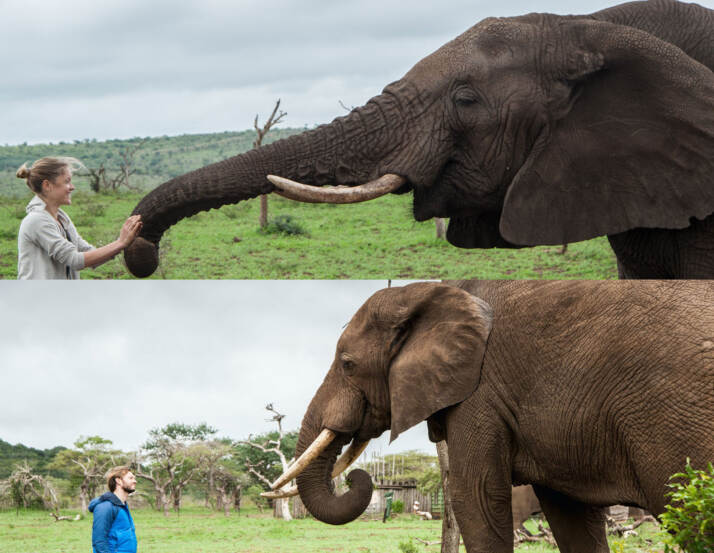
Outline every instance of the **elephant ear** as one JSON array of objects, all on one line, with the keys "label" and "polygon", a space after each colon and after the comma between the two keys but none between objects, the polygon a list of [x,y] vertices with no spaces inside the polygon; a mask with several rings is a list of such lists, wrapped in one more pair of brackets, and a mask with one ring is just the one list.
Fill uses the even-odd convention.
[{"label": "elephant ear", "polygon": [[599,21],[576,21],[561,24],[567,60],[553,69],[555,82],[566,83],[572,96],[560,108],[559,119],[552,121],[537,141],[529,158],[516,176],[505,197],[500,227],[503,237],[512,242],[527,245],[568,243],[637,228],[684,228],[690,226],[692,217],[703,219],[714,211],[714,74],[677,47],[638,29]]},{"label": "elephant ear", "polygon": [[492,314],[490,306],[480,299],[460,289],[447,285],[431,283],[419,283],[404,287],[400,304],[405,316],[399,326],[403,332],[402,345],[390,363],[389,382],[391,413],[391,441],[407,429],[424,420],[435,412],[462,401],[471,395],[478,386],[487,341],[492,325]]}]

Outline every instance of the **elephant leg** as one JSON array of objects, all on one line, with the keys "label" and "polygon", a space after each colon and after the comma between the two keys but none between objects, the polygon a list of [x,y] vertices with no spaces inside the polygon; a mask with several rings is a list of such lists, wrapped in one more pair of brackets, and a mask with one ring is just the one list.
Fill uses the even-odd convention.
[{"label": "elephant leg", "polygon": [[486,430],[481,427],[478,432],[469,439],[463,439],[464,433],[452,434],[450,428],[448,442],[451,478],[449,486],[453,509],[468,553],[513,553],[513,535],[511,505],[511,473],[509,453],[503,445],[509,441],[491,433],[485,436]]},{"label": "elephant leg", "polygon": [[607,538],[604,509],[579,502],[562,494],[541,486],[533,485],[535,491],[561,553],[609,553]]}]

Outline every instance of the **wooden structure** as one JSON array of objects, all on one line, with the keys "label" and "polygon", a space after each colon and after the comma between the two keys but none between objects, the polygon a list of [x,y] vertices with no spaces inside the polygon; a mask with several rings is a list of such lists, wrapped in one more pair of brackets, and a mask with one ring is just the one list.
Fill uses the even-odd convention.
[{"label": "wooden structure", "polygon": [[[440,518],[443,511],[443,495],[441,490],[434,494],[422,494],[417,489],[416,479],[396,480],[381,479],[376,481],[371,501],[364,514],[371,516],[381,516],[386,506],[385,494],[388,490],[393,492],[393,501],[402,501],[405,513],[412,513],[414,501],[419,501],[421,511],[430,511],[435,518]],[[304,518],[309,515],[298,495],[290,499],[290,510],[293,518],[298,519]]]},{"label": "wooden structure", "polygon": [[386,506],[385,498],[385,494],[388,490],[393,492],[393,501],[402,501],[404,508],[403,513],[412,513],[414,501],[419,501],[421,510],[440,513],[443,506],[443,499],[440,495],[437,497],[420,493],[417,489],[416,480],[412,479],[400,480],[391,480],[381,479],[376,481],[375,488],[373,492],[372,499],[365,513],[371,515],[382,514]]}]

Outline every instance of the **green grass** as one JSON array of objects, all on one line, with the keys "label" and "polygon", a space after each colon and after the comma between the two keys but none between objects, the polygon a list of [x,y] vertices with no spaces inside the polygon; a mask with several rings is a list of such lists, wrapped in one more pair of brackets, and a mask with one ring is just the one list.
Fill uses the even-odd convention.
[{"label": "green grass", "polygon": [[[269,197],[269,218],[289,214],[307,233],[295,235],[261,233],[258,226],[259,204],[257,199],[198,214],[175,225],[164,236],[161,243],[161,263],[153,278],[182,279],[459,279],[473,278],[604,279],[617,277],[616,260],[605,237],[569,245],[566,253],[561,256],[559,246],[519,249],[463,250],[437,239],[433,222],[416,223],[411,216],[411,196],[384,197],[364,204],[339,206],[296,203],[279,197]],[[141,198],[141,194],[98,195],[79,190],[73,197],[73,205],[66,208],[82,236],[94,245],[103,245],[115,239],[123,221]],[[16,278],[17,254],[17,233],[30,193],[21,198],[0,197],[0,278]],[[95,270],[82,270],[82,278],[130,278],[121,255]]]},{"label": "green grass", "polygon": [[[322,553],[327,551],[365,553],[400,553],[399,544],[412,539],[417,551],[438,553],[439,545],[427,547],[415,540],[436,541],[440,539],[441,521],[421,521],[410,515],[400,515],[384,524],[380,521],[361,519],[343,526],[332,526],[309,519],[286,522],[249,510],[226,517],[222,514],[199,507],[190,507],[168,517],[148,509],[133,510],[140,552],[147,553]],[[45,511],[0,511],[0,549],[5,553],[66,553],[90,550],[92,516],[88,516],[77,522],[54,521]],[[612,553],[653,553],[661,551],[655,526],[648,523],[639,528],[639,537],[610,539]],[[542,544],[523,544],[516,550],[520,553],[552,553],[556,550]],[[61,514],[74,515],[71,510]]]}]

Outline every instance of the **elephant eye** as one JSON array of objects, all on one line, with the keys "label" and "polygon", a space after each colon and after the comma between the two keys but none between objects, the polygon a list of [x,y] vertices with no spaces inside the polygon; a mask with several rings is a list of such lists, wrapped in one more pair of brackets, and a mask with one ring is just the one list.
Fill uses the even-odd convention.
[{"label": "elephant eye", "polygon": [[473,90],[466,88],[459,88],[455,93],[453,98],[455,103],[457,106],[466,107],[471,106],[477,103],[479,99],[477,95]]},{"label": "elephant eye", "polygon": [[349,360],[344,360],[342,366],[343,370],[346,375],[350,375],[354,373],[355,368],[355,364],[353,361]]}]

